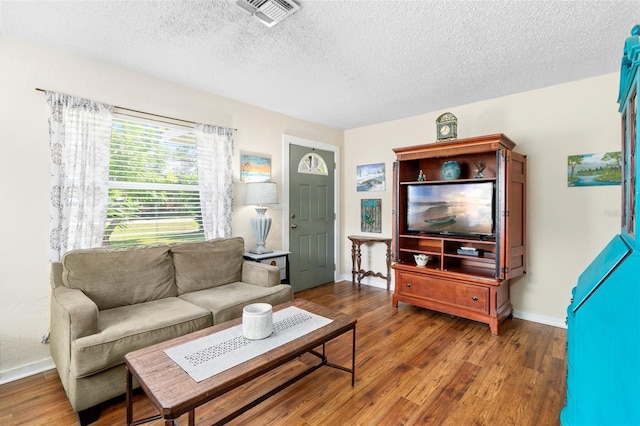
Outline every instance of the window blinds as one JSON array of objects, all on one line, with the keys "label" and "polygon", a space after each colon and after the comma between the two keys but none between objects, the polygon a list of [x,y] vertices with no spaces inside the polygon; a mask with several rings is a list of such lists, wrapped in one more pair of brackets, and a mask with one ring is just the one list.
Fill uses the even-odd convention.
[{"label": "window blinds", "polygon": [[198,187],[195,136],[192,128],[148,120],[116,115],[113,120],[110,151],[109,204],[103,245],[112,247],[161,242],[190,241],[199,241],[204,239]]}]

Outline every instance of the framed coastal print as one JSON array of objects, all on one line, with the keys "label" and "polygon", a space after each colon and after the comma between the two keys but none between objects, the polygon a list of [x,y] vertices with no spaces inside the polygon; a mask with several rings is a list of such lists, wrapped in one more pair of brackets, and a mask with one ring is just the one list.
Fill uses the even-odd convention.
[{"label": "framed coastal print", "polygon": [[266,155],[241,153],[240,158],[240,182],[267,182],[271,180],[271,158]]},{"label": "framed coastal print", "polygon": [[357,192],[380,191],[385,191],[385,163],[375,163],[377,164],[360,165],[356,166],[356,182]]}]

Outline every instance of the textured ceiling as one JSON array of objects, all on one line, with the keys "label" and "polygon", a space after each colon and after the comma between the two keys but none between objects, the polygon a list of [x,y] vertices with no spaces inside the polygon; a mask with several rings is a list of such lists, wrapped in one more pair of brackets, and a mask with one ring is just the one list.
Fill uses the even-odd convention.
[{"label": "textured ceiling", "polygon": [[453,107],[463,104],[618,71],[624,38],[640,20],[640,1],[366,1],[341,1],[299,0],[302,9],[270,29],[228,0],[190,1],[0,1],[0,27],[3,33],[39,42],[296,117],[342,129],[347,129]]}]

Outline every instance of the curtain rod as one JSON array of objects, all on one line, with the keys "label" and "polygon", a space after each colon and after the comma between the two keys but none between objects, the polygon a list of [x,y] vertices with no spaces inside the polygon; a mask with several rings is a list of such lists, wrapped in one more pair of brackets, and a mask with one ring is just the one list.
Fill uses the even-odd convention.
[{"label": "curtain rod", "polygon": [[[141,111],[114,105],[114,107],[122,110],[131,112],[135,113],[144,114],[161,118],[178,121],[191,124],[194,125],[198,124],[198,123],[191,121],[178,118],[151,113]],[[46,90],[39,88],[35,88],[36,91],[45,92],[46,92]],[[239,130],[237,128],[233,128],[234,132]]]}]

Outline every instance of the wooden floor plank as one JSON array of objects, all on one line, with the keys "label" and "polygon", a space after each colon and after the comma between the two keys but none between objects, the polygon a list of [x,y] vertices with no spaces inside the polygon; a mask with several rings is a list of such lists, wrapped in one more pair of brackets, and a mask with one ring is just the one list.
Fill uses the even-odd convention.
[{"label": "wooden floor plank", "polygon": [[[279,425],[320,426],[337,424],[346,425],[537,425],[559,426],[559,413],[564,404],[566,361],[566,330],[517,319],[508,319],[500,325],[500,336],[492,336],[487,325],[401,303],[397,309],[391,306],[391,291],[364,285],[360,289],[349,281],[326,285],[296,293],[296,298],[303,298],[357,317],[356,385],[351,388],[349,373],[323,367],[234,420],[229,425]],[[78,421],[67,400],[55,369],[0,386],[0,425],[40,426],[44,424],[75,425]],[[196,424],[210,424],[242,402],[284,381],[314,360],[312,356],[306,355],[196,410]],[[349,367],[351,360],[351,336],[345,335],[326,345],[328,360]],[[126,403],[120,398],[104,410],[96,425],[124,424]],[[134,396],[136,416],[152,415],[153,408],[144,394],[138,391]],[[187,416],[182,416],[178,423],[187,425]],[[159,426],[164,423],[155,421],[148,424]]]},{"label": "wooden floor plank", "polygon": [[428,404],[423,404],[415,417],[416,424],[430,425],[431,424],[443,424],[449,416],[461,406],[460,402],[469,386],[475,379],[481,367],[467,362],[461,362],[453,376],[449,380],[442,383],[438,390],[432,403]]},{"label": "wooden floor plank", "polygon": [[376,415],[371,417],[369,425],[404,425],[409,424],[411,414],[417,411],[419,407],[414,403],[402,397],[397,398],[389,403],[395,409],[391,410],[380,410]]}]

